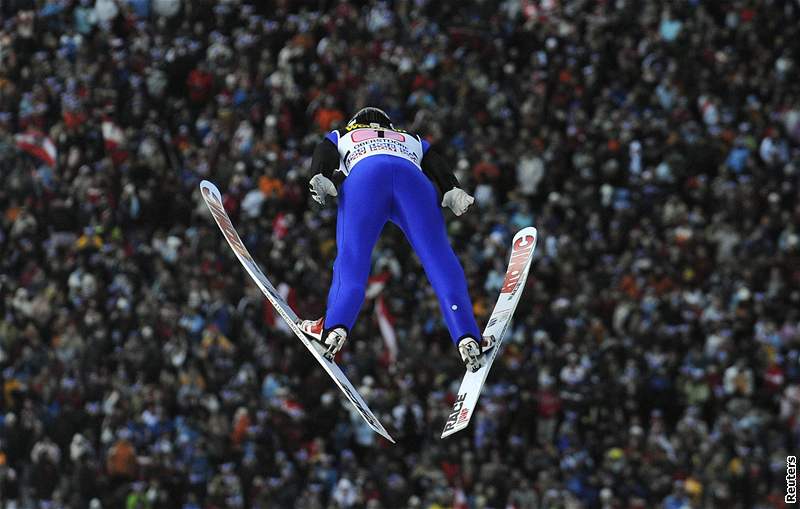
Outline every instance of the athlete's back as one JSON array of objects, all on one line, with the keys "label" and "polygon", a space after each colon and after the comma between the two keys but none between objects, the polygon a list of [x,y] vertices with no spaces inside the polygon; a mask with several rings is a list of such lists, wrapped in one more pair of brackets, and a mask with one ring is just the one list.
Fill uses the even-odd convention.
[{"label": "athlete's back", "polygon": [[440,204],[449,207],[459,216],[474,200],[458,186],[458,182],[443,160],[430,150],[428,142],[413,134],[394,127],[385,112],[376,108],[365,108],[358,112],[343,129],[330,132],[315,150],[311,167],[314,176],[310,182],[313,198],[324,205],[326,195],[339,196],[337,223],[337,252],[325,318],[313,321],[305,321],[301,326],[310,336],[322,341],[331,357],[341,348],[360,310],[370,269],[372,250],[386,221],[394,223],[403,231],[417,254],[438,297],[443,316],[453,340],[469,369],[477,369],[481,352],[478,342],[480,332],[475,321],[463,271],[449,243]]},{"label": "athlete's back", "polygon": [[360,162],[376,155],[387,155],[400,158],[413,163],[420,171],[423,157],[429,148],[429,143],[418,136],[400,129],[384,127],[374,124],[349,124],[345,129],[332,131],[325,137],[337,147],[340,159],[339,170],[346,176]]}]

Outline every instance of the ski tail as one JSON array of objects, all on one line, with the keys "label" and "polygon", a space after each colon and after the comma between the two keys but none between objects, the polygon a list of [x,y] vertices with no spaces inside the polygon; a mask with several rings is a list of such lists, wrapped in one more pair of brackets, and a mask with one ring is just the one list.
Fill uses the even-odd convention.
[{"label": "ski tail", "polygon": [[300,328],[298,324],[299,320],[296,314],[274,287],[255,261],[240,238],[224,208],[222,197],[214,184],[203,179],[200,186],[202,196],[229,245],[248,274],[296,335],[322,366],[364,420],[374,431],[393,443],[395,442],[339,367],[333,362],[325,358],[314,342],[310,340]]},{"label": "ski tail", "polygon": [[481,391],[493,362],[499,351],[506,332],[521,297],[531,265],[538,237],[538,233],[535,227],[526,227],[519,231],[514,237],[508,266],[498,299],[483,333],[483,337],[493,337],[495,341],[491,349],[485,352],[482,357],[480,370],[473,372],[467,370],[460,386],[456,400],[446,422],[441,438],[449,436],[467,427],[476,408]]}]

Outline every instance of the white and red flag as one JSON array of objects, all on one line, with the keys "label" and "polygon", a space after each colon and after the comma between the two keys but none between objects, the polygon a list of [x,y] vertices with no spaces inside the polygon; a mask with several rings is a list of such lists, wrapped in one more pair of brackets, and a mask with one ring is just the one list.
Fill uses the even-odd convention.
[{"label": "white and red flag", "polygon": [[106,153],[110,155],[115,165],[119,164],[125,161],[129,155],[125,147],[125,135],[121,127],[110,119],[107,119],[102,122],[101,127]]},{"label": "white and red flag", "polygon": [[121,128],[117,124],[110,120],[104,120],[101,125],[101,128],[105,147],[107,151],[113,151],[123,144],[125,140],[124,134]]},{"label": "white and red flag", "polygon": [[57,150],[55,145],[51,139],[39,130],[32,129],[23,133],[19,133],[14,136],[16,146],[21,150],[38,159],[51,168],[55,168],[57,159]]},{"label": "white and red flag", "polygon": [[374,298],[374,310],[379,329],[383,338],[388,356],[388,360],[392,363],[396,360],[398,351],[397,339],[394,327],[395,319],[391,314],[384,300],[382,293],[390,276],[388,272],[384,272],[375,276],[370,277],[366,293],[367,298]]}]

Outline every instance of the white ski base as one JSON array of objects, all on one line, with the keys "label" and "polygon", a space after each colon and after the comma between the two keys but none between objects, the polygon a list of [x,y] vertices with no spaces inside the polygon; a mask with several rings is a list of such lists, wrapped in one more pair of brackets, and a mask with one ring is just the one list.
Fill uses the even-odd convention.
[{"label": "white ski base", "polygon": [[495,358],[499,352],[504,336],[521,296],[532,261],[538,236],[536,228],[527,226],[514,236],[509,264],[501,292],[487,325],[482,333],[484,337],[494,336],[495,344],[481,356],[481,366],[475,373],[467,370],[460,386],[456,400],[446,422],[441,438],[449,436],[467,427],[476,408],[481,391]]},{"label": "white ski base", "polygon": [[396,441],[391,437],[341,370],[338,365],[324,357],[324,348],[308,338],[298,326],[299,318],[276,290],[257,264],[241,240],[230,219],[224,207],[221,195],[215,185],[209,181],[203,180],[200,184],[201,193],[211,213],[231,248],[247,272],[265,296],[287,323],[292,330],[319,363],[331,377],[339,388],[365,421],[374,431],[393,443]]}]

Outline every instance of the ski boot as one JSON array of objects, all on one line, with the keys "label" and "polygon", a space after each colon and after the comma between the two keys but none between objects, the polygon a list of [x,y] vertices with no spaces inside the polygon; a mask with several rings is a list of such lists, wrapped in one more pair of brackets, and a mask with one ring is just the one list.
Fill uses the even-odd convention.
[{"label": "ski boot", "polygon": [[300,328],[307,336],[321,344],[326,349],[322,356],[332,362],[336,355],[341,349],[347,337],[347,330],[343,327],[337,327],[326,331],[324,328],[324,317],[317,320],[304,320],[298,324]]},{"label": "ski boot", "polygon": [[475,339],[467,335],[458,342],[458,350],[467,369],[472,372],[477,372],[481,367],[481,357],[483,353],[488,351],[495,346],[495,341],[493,336],[483,337],[480,346]]},{"label": "ski boot", "polygon": [[321,338],[324,327],[324,317],[314,320],[302,320],[298,325],[301,330],[309,337],[321,343]]}]

